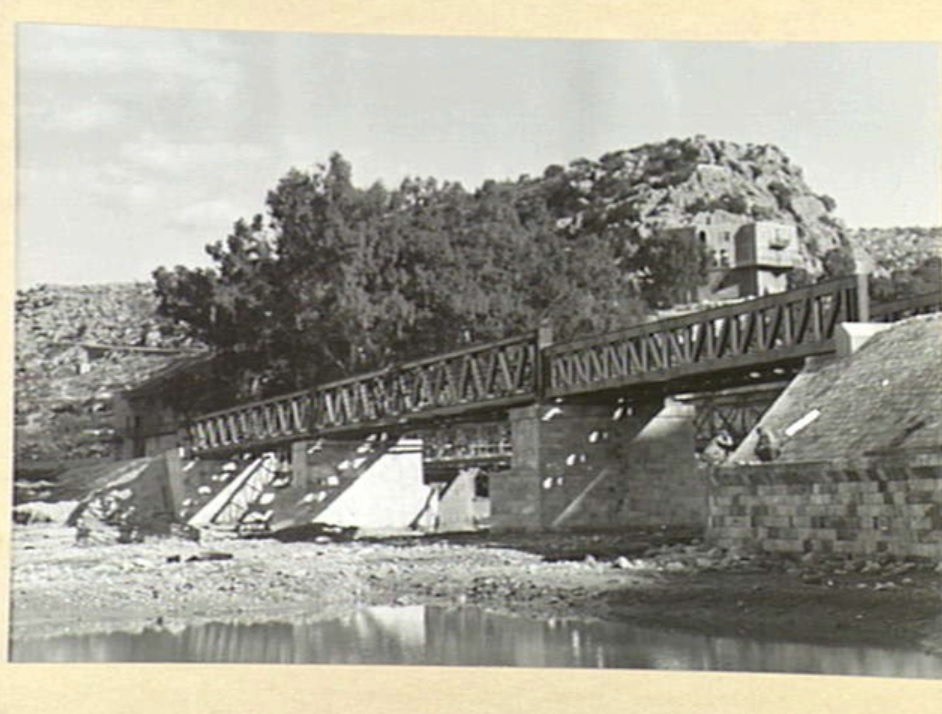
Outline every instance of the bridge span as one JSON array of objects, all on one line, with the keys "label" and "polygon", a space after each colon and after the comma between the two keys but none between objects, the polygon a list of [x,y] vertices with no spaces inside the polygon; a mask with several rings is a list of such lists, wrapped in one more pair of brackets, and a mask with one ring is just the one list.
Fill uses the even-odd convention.
[{"label": "bridge span", "polygon": [[[724,429],[740,440],[809,357],[836,353],[841,323],[889,321],[942,308],[942,293],[885,304],[870,301],[865,276],[852,276],[800,289],[641,324],[617,331],[554,344],[549,329],[408,362],[198,417],[189,426],[190,448],[195,456],[256,458],[260,452],[277,451],[293,485],[311,491],[286,494],[299,503],[322,508],[335,498],[371,517],[392,512],[413,496],[433,487],[442,509],[466,514],[475,507],[476,466],[496,475],[487,481],[488,521],[496,530],[702,524],[706,516],[707,477],[696,457],[708,430]],[[393,466],[376,478],[353,468],[381,445],[385,449],[405,435],[422,435],[424,452],[407,472]],[[355,449],[324,479],[321,448]],[[305,511],[307,520],[337,516]],[[273,489],[265,498],[280,498]]]},{"label": "bridge span", "polygon": [[431,423],[486,418],[526,405],[557,400],[586,401],[708,391],[783,378],[800,367],[805,358],[835,351],[835,333],[839,323],[894,319],[939,308],[942,298],[938,293],[882,305],[869,303],[865,276],[852,276],[829,282],[556,344],[545,330],[399,364],[281,396],[241,405],[195,418],[188,430],[194,454],[255,450],[306,438],[350,436],[378,430],[414,430]]}]

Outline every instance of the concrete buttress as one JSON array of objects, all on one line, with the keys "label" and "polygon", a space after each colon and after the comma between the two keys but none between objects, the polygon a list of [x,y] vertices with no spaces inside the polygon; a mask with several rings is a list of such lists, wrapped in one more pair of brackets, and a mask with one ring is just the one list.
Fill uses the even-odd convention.
[{"label": "concrete buttress", "polygon": [[523,530],[613,527],[633,525],[705,525],[706,516],[706,486],[695,457],[693,409],[670,400],[652,398],[627,404],[539,404],[511,410],[513,467],[493,479],[491,487],[493,527],[497,530]]}]

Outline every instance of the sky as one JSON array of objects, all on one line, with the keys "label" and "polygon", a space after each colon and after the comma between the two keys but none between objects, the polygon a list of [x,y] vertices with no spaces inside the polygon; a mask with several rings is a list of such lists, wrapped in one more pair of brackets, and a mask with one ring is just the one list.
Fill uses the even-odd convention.
[{"label": "sky", "polygon": [[477,188],[484,180],[541,174],[545,167],[670,138],[700,135],[743,143],[776,144],[800,166],[811,189],[837,199],[837,214],[852,227],[942,225],[940,47],[926,44],[765,44],[411,37],[218,32],[20,24],[17,33],[17,201],[16,286],[144,281],[157,266],[209,265],[204,245],[226,238],[235,220],[263,212],[266,194],[291,167],[309,170],[339,151],[353,166],[354,184],[397,186],[405,176],[431,176]]}]

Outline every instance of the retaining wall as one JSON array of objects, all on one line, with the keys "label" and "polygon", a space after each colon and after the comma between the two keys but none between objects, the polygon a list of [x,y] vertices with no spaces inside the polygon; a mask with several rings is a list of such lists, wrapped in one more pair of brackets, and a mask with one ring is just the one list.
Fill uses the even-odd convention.
[{"label": "retaining wall", "polygon": [[942,451],[843,460],[740,465],[716,468],[710,475],[708,538],[717,545],[781,553],[817,552],[861,556],[887,555],[924,559],[942,560]]}]

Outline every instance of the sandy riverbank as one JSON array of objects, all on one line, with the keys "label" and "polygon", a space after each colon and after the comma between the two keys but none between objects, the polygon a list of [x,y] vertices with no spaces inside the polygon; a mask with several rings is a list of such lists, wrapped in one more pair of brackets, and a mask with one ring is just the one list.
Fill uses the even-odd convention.
[{"label": "sandy riverbank", "polygon": [[179,626],[215,620],[330,617],[364,605],[467,604],[538,618],[557,616],[602,619],[714,634],[821,643],[875,645],[942,652],[942,576],[932,564],[854,561],[790,561],[723,552],[696,541],[692,534],[636,531],[614,534],[418,537],[324,543],[206,538],[199,544],[177,539],[154,539],[138,544],[75,546],[73,530],[47,523],[14,528],[12,633],[15,638],[116,629],[131,630],[156,623]]}]

